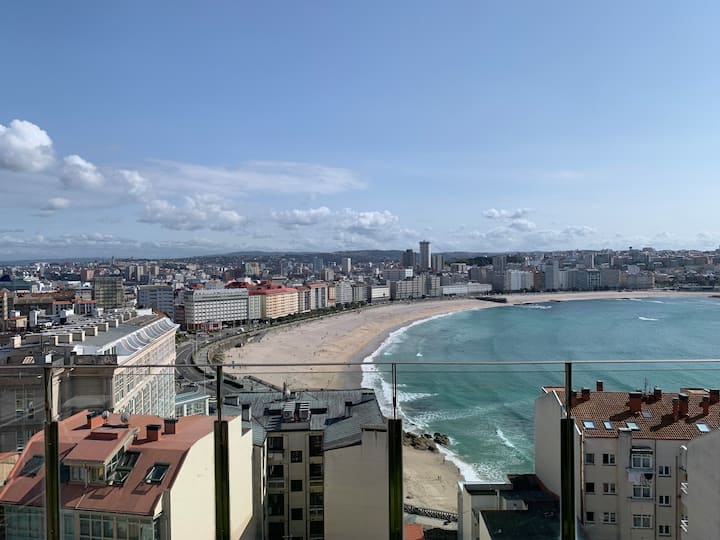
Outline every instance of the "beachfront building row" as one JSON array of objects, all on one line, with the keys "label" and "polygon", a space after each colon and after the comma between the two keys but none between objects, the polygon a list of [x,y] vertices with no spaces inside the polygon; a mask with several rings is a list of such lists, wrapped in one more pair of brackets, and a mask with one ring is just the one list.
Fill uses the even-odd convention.
[{"label": "beachfront building row", "polygon": [[[720,537],[720,517],[717,511],[720,501],[718,453],[720,449],[720,390],[684,389],[679,393],[666,393],[657,387],[652,393],[604,391],[600,381],[593,391],[586,388],[572,396],[572,415],[575,420],[575,506],[579,522],[592,540],[635,540],[657,538],[696,540]],[[546,387],[535,403],[535,471],[542,484],[553,493],[560,494],[560,420],[564,415],[564,388]]]},{"label": "beachfront building row", "polygon": [[[231,538],[245,540],[278,540],[290,538],[308,540],[342,540],[384,539],[388,537],[388,451],[387,426],[372,390],[305,391],[295,393],[259,384],[255,391],[227,397],[226,408],[237,415],[228,419]],[[101,414],[83,411],[60,421],[60,485],[62,537],[68,539],[112,538],[152,540],[213,538],[215,534],[214,447],[212,416],[185,416],[175,419],[143,415]],[[0,490],[0,537],[10,540],[44,538],[43,490],[45,469],[43,431],[32,437]]]}]

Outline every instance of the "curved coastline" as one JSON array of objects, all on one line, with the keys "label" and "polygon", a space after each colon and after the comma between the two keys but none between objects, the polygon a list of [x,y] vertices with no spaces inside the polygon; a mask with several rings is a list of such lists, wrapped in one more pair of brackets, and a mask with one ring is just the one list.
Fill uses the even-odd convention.
[{"label": "curved coastline", "polygon": [[[384,413],[389,415],[389,385],[373,367],[373,361],[410,328],[446,316],[463,311],[518,305],[580,300],[617,299],[672,297],[707,297],[708,293],[692,293],[668,291],[655,291],[617,292],[601,292],[532,294],[505,295],[508,303],[499,303],[470,299],[447,299],[408,303],[392,303],[271,330],[259,341],[229,352],[226,363],[234,362],[237,367],[231,370],[239,375],[252,374],[279,385],[285,382],[292,388],[356,388],[361,386],[374,388]],[[434,453],[408,448],[404,449],[406,489],[409,498],[415,504],[451,510],[456,502],[456,486],[459,479],[473,480],[480,478],[477,469],[460,459],[449,447]],[[260,370],[257,366],[266,363],[274,366]],[[243,368],[243,364],[254,364],[255,368]],[[411,424],[412,418],[405,418]]]}]

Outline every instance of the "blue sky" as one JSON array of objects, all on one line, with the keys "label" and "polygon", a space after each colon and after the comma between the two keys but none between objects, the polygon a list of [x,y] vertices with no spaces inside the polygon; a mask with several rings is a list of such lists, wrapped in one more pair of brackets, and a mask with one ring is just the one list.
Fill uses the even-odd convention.
[{"label": "blue sky", "polygon": [[434,250],[506,251],[641,246],[714,249],[720,244],[720,181],[720,70],[719,4],[712,2],[477,2],[142,2],[7,2],[0,14],[0,259],[127,255],[154,257],[244,250],[325,250],[417,247],[419,239],[431,239]]}]

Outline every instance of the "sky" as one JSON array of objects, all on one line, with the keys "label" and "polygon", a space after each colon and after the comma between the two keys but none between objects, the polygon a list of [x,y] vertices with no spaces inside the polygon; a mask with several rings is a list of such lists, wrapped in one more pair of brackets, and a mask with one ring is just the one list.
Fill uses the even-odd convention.
[{"label": "sky", "polygon": [[637,247],[715,249],[720,245],[720,69],[719,2],[651,1],[590,3],[570,1],[347,1],[278,2],[92,1],[7,2],[1,7],[0,58],[0,260],[87,257],[173,257],[247,250],[310,251],[417,248],[418,240],[430,240],[434,252],[592,249]]}]

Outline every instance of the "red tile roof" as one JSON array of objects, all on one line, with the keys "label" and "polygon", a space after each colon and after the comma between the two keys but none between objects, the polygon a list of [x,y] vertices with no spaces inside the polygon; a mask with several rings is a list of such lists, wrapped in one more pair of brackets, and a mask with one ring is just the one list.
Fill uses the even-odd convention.
[{"label": "red tile roof", "polygon": [[[83,461],[93,463],[109,461],[118,449],[123,437],[127,436],[127,450],[139,451],[139,457],[123,485],[109,485],[104,482],[91,484],[63,482],[61,489],[61,504],[66,509],[111,512],[142,515],[153,515],[162,493],[171,487],[188,451],[197,440],[213,432],[213,418],[202,416],[190,416],[177,419],[176,434],[162,434],[158,441],[151,441],[146,438],[146,425],[151,424],[163,424],[163,419],[155,416],[132,416],[128,425],[122,424],[118,415],[111,414],[104,426],[91,430],[86,427],[86,410],[60,422],[60,461]],[[44,455],[44,438],[41,432],[32,437],[18,462],[13,469],[4,488],[0,492],[0,503],[38,506],[44,504],[44,466],[33,476],[21,475],[22,467],[34,456]],[[168,463],[170,468],[160,483],[146,483],[145,478],[155,463]],[[107,434],[117,429],[119,439],[109,439]]]},{"label": "red tile roof", "polygon": [[[709,397],[708,391],[700,389],[687,389],[684,394],[688,396],[688,412],[686,416],[675,418],[673,414],[673,399],[678,397],[680,393],[662,393],[660,399],[655,399],[652,393],[643,396],[641,402],[641,411],[636,413],[629,411],[629,392],[592,391],[588,400],[582,401],[578,392],[578,402],[571,409],[577,425],[583,432],[584,437],[593,438],[613,438],[618,436],[618,429],[627,427],[626,421],[634,422],[640,429],[633,431],[633,438],[665,440],[689,440],[702,434],[695,424],[700,423],[706,424],[713,430],[720,429],[720,402],[708,406],[708,415],[704,415],[700,404],[703,397]],[[565,388],[555,387],[545,387],[543,391],[556,393],[561,402],[565,402]],[[595,429],[585,428],[583,424],[585,420],[594,421]],[[610,421],[613,430],[607,430],[604,426],[603,421]]]}]

